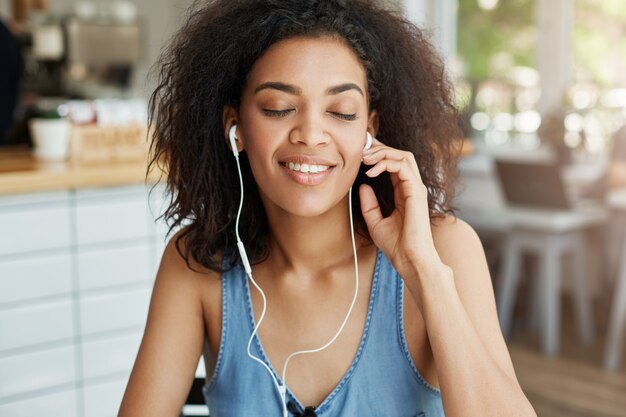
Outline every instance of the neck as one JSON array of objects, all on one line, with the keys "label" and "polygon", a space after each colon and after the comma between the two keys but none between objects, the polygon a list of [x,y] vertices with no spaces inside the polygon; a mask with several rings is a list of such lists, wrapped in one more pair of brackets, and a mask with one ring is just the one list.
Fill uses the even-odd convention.
[{"label": "neck", "polygon": [[[315,217],[305,217],[295,216],[285,212],[274,206],[267,211],[270,233],[270,259],[275,267],[285,270],[289,270],[301,277],[314,277],[333,266],[353,261],[353,253],[349,212],[348,195],[334,209]],[[355,233],[355,240],[357,251],[365,239]]]}]

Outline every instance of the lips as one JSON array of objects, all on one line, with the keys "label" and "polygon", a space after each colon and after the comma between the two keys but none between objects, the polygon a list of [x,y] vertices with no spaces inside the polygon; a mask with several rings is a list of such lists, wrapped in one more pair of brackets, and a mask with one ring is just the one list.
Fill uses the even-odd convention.
[{"label": "lips", "polygon": [[331,173],[337,164],[332,160],[322,157],[316,157],[301,155],[293,155],[281,159],[279,163],[283,171],[290,179],[299,184],[311,186],[321,184]]},{"label": "lips", "polygon": [[301,164],[316,165],[324,165],[332,167],[336,166],[337,164],[336,162],[328,158],[318,156],[298,155],[291,155],[280,159],[281,166],[289,163]]}]

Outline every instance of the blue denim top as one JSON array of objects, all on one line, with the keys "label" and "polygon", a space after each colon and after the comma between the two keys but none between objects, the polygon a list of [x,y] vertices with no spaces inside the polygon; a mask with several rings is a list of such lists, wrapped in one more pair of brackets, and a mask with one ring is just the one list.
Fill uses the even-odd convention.
[{"label": "blue denim top", "polygon": [[[440,391],[426,382],[417,369],[409,353],[404,332],[403,314],[403,281],[388,259],[378,249],[366,321],[360,344],[352,364],[339,383],[315,410],[315,415],[326,417],[440,417],[444,415]],[[247,355],[247,344],[255,326],[248,280],[240,263],[222,275],[222,329],[220,346],[215,370],[211,378],[202,389],[211,417],[283,417],[280,395],[266,369]],[[268,360],[257,333],[251,346],[251,352],[269,366],[278,381],[282,384],[280,377]],[[290,417],[304,415],[304,406],[287,387],[287,401],[294,404],[298,413],[289,412]]]}]

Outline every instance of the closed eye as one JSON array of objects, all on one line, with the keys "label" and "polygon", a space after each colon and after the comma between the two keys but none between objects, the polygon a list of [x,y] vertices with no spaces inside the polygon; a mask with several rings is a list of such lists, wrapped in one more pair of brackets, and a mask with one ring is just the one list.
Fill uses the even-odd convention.
[{"label": "closed eye", "polygon": [[352,121],[357,119],[356,114],[357,113],[352,114],[348,114],[333,112],[328,112],[334,116],[344,120]]},{"label": "closed eye", "polygon": [[[282,117],[286,116],[291,112],[295,110],[291,109],[279,110],[267,109],[262,109],[263,113],[268,116],[273,117]],[[332,115],[343,120],[352,121],[357,119],[356,113],[352,114],[347,114],[336,112],[328,112]]]},{"label": "closed eye", "polygon": [[291,112],[293,111],[293,109],[279,110],[266,109],[262,109],[263,113],[271,117],[283,117],[287,115]]}]

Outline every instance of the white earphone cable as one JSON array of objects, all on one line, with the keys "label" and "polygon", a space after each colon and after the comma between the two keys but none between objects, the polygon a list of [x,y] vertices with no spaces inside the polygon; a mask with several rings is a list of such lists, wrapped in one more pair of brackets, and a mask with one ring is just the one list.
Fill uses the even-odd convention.
[{"label": "white earphone cable", "polygon": [[286,390],[280,385],[271,369],[259,358],[251,354],[250,347],[255,334],[257,333],[259,327],[262,322],[265,315],[267,302],[266,301],[265,295],[252,276],[246,253],[239,235],[239,221],[244,199],[244,195],[243,180],[238,156],[235,155],[239,178],[240,180],[240,201],[236,221],[236,228],[235,228],[238,246],[239,250],[246,273],[256,287],[260,291],[263,301],[263,309],[259,320],[249,340],[247,347],[247,353],[249,357],[264,366],[272,378],[275,385],[276,386],[281,397],[281,402],[283,406],[283,416],[287,416],[286,412],[285,397]]},{"label": "white earphone cable", "polygon": [[306,353],[314,353],[325,349],[332,344],[343,330],[354,307],[357,298],[359,285],[358,264],[354,232],[352,209],[352,186],[349,190],[349,212],[351,236],[355,267],[355,292],[349,310],[338,331],[332,339],[322,347],[315,349],[298,351],[291,354],[286,360],[283,368],[282,377],[283,386],[279,383],[269,366],[257,357],[251,354],[250,348],[253,338],[257,333],[266,313],[267,301],[264,293],[259,285],[257,284],[252,275],[251,269],[244,246],[239,235],[239,222],[244,200],[244,195],[243,180],[238,155],[235,154],[236,161],[240,183],[240,201],[236,221],[236,230],[237,244],[244,267],[247,275],[261,294],[263,302],[263,307],[261,315],[257,324],[249,340],[247,347],[247,353],[249,357],[263,365],[270,375],[280,395],[283,412],[283,417],[287,417],[288,415],[286,404],[286,372],[289,361],[294,356]]}]

